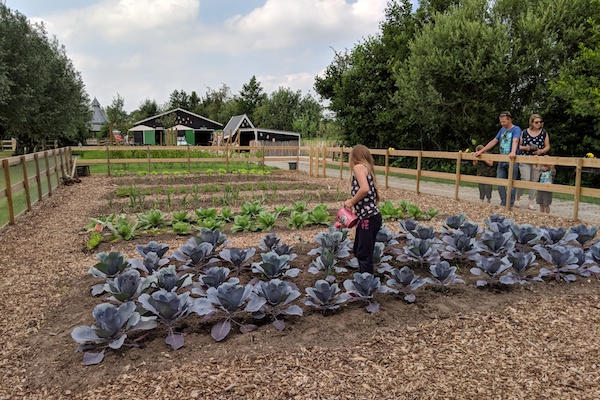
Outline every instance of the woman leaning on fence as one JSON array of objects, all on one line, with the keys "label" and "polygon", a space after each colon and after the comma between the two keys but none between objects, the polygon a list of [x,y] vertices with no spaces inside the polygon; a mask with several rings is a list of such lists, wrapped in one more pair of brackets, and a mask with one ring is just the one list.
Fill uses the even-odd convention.
[{"label": "woman leaning on fence", "polygon": [[[544,122],[542,118],[539,114],[531,114],[529,121],[529,127],[523,131],[520,140],[521,155],[546,155],[550,149],[549,135],[544,128]],[[533,164],[519,163],[519,170],[522,181],[527,181],[538,182],[540,174],[538,166]],[[534,202],[536,198],[536,194],[534,189],[529,189],[529,200],[528,207],[531,211],[535,209]],[[517,192],[517,198],[515,202],[515,207],[519,207],[519,201],[521,196],[526,189],[521,188]]]}]

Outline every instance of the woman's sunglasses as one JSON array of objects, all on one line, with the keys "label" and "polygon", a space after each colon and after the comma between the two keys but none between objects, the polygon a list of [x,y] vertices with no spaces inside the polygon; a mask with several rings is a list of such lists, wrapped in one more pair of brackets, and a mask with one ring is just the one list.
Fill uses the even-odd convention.
[{"label": "woman's sunglasses", "polygon": [[542,124],[544,121],[537,120],[539,121],[534,121],[534,123],[539,124],[537,123]]}]

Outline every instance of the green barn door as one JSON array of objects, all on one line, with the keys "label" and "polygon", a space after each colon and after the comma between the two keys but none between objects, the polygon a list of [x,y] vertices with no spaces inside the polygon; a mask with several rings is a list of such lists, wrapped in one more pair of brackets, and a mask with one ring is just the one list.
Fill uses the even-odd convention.
[{"label": "green barn door", "polygon": [[144,131],[143,134],[143,143],[149,145],[156,145],[155,135],[155,131],[154,130]]},{"label": "green barn door", "polygon": [[192,145],[196,145],[195,140],[194,130],[185,130],[185,135],[187,144]]}]

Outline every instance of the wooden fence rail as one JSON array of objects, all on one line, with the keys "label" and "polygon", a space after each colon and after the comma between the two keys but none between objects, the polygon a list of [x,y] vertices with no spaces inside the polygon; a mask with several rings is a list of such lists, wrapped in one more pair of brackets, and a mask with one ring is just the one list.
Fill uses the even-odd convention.
[{"label": "wooden fence rail", "polygon": [[[454,196],[455,200],[460,200],[460,183],[465,182],[503,186],[507,186],[507,195],[510,200],[510,188],[542,190],[549,192],[569,194],[574,196],[573,213],[573,219],[577,222],[581,195],[600,199],[600,189],[581,186],[581,176],[583,169],[600,169],[600,159],[550,156],[518,156],[511,160],[508,155],[490,154],[485,154],[478,158],[472,153],[428,151],[411,150],[371,149],[371,154],[384,157],[384,165],[376,165],[374,170],[383,172],[385,179],[385,187],[389,188],[389,174],[394,173],[415,176],[415,192],[419,195],[422,177],[444,179],[454,183]],[[512,180],[512,172],[508,174],[509,178],[504,179],[471,175],[462,173],[461,168],[464,161],[471,162],[475,160],[488,160],[508,163],[510,172],[517,167],[517,163],[550,165],[575,168],[575,182],[573,186],[567,185],[542,183],[516,180]],[[343,179],[343,168],[349,168],[349,154],[352,148],[344,147],[301,147],[299,152],[308,153],[309,171],[310,176],[327,176],[326,167],[339,167],[339,179]],[[454,173],[427,170],[422,168],[423,159],[440,159],[455,160],[456,166]],[[391,157],[410,157],[416,159],[416,168],[402,168],[389,166]],[[509,200],[506,205],[507,211],[511,208]]]},{"label": "wooden fence rail", "polygon": [[[71,147],[64,147],[30,154],[2,159],[1,166],[2,172],[0,176],[3,180],[4,187],[0,184],[0,203],[6,198],[6,206],[8,213],[8,224],[14,224],[17,216],[26,211],[31,211],[33,205],[47,196],[52,196],[54,190],[60,183],[61,177],[71,169],[72,163]],[[16,197],[24,194],[26,207],[21,210],[17,210],[16,203]],[[40,169],[40,158],[44,163],[44,169]],[[42,187],[46,184],[46,190]],[[46,180],[42,179],[45,174]]]}]

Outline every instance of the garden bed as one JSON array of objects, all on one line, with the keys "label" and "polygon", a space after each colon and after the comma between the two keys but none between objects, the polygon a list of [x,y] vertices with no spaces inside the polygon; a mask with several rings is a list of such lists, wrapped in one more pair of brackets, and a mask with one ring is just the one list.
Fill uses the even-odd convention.
[{"label": "garden bed", "polygon": [[[597,360],[600,356],[600,306],[599,283],[595,278],[581,279],[572,284],[551,283],[526,289],[492,290],[475,288],[467,267],[458,272],[468,283],[443,290],[424,287],[413,305],[388,295],[380,295],[381,312],[369,316],[359,304],[346,305],[342,312],[326,317],[306,309],[303,317],[291,319],[282,333],[266,323],[250,334],[233,333],[224,343],[214,343],[207,327],[194,316],[185,321],[186,346],[175,352],[164,345],[165,329],[154,330],[143,342],[144,348],[108,353],[102,365],[85,368],[69,334],[75,326],[92,324],[91,309],[101,301],[88,295],[93,279],[85,273],[95,263],[93,254],[82,252],[88,235],[81,231],[88,218],[103,209],[108,193],[114,190],[108,178],[92,177],[73,187],[62,188],[44,203],[0,233],[0,271],[3,275],[0,326],[5,340],[0,365],[4,379],[0,387],[0,398],[106,398],[116,395],[129,398],[296,398],[434,398],[489,397],[598,398]],[[394,190],[384,191],[385,198],[410,200],[423,208],[440,207],[440,215],[452,215],[464,210],[470,220],[480,221],[492,212],[505,212],[499,207],[451,200]],[[314,247],[314,236],[324,228],[316,227],[308,229],[276,232],[300,256],[291,264],[304,270],[313,258],[304,253]],[[569,220],[515,210],[507,215],[520,223],[569,227]],[[256,246],[263,233],[231,233],[232,246]],[[106,250],[120,251],[135,257],[135,244],[147,243],[148,237],[106,245]],[[184,237],[168,235],[156,237],[175,249],[185,243]],[[292,280],[302,289],[317,278],[305,271]],[[310,179],[304,175],[305,181],[334,186],[338,181]],[[388,226],[397,232],[397,223]],[[440,223],[440,216],[430,224]]]}]

